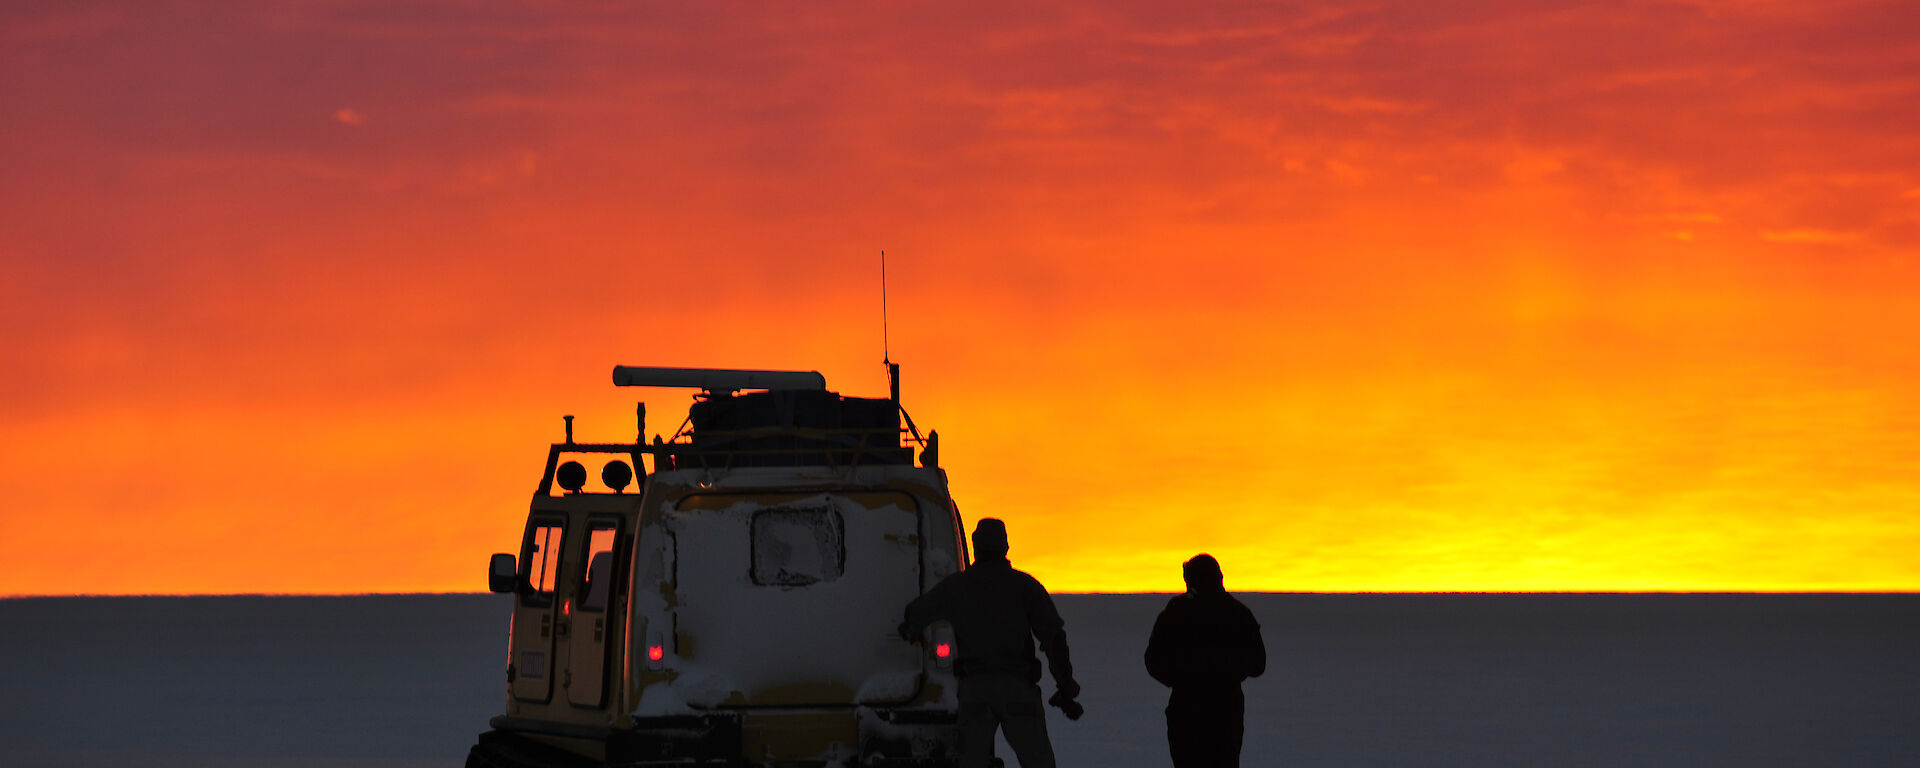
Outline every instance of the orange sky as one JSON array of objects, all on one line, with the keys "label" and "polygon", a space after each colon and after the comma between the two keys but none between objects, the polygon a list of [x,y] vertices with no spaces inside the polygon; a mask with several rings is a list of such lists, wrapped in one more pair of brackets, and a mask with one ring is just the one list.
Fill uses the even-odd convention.
[{"label": "orange sky", "polygon": [[799,5],[292,3],[201,8],[144,3],[6,3],[0,12],[0,490],[1,594],[442,591],[480,590],[485,555],[512,547],[560,413],[578,413],[582,439],[627,439],[633,396],[647,397],[658,429],[678,423],[686,395],[610,388],[612,364],[818,369],[847,394],[883,394],[876,252],[889,251],[893,351],[915,419],[937,429],[964,514],[1007,519],[1017,562],[1057,590],[1177,591],[1179,561],[1201,550],[1220,557],[1231,588],[1253,590],[1920,590],[1920,9],[1907,2],[1712,2],[1708,4],[1402,3]]}]

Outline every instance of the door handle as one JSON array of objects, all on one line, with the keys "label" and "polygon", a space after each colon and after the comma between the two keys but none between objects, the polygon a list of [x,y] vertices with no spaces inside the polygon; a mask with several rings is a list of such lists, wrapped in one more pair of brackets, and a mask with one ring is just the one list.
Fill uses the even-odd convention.
[{"label": "door handle", "polygon": [[564,620],[557,622],[555,629],[556,636],[562,638],[567,637],[569,633],[569,622]]}]

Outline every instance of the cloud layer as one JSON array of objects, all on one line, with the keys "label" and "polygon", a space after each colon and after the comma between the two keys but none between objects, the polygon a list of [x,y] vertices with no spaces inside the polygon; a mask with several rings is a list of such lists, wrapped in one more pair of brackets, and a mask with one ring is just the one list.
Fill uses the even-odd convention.
[{"label": "cloud layer", "polygon": [[1920,589],[1915,502],[1920,261],[1920,11],[1901,3],[1260,3],[794,7],[386,3],[218,7],[185,3],[13,4],[1,10],[0,303],[6,541],[64,543],[76,519],[90,522],[82,551],[36,548],[0,581],[0,593],[472,590],[480,556],[513,542],[539,450],[567,411],[608,439],[624,438],[631,405],[603,384],[612,363],[818,368],[847,393],[882,392],[876,255],[889,251],[892,357],[907,363],[907,406],[941,431],[964,512],[1009,519],[1021,564],[1063,589],[1172,589],[1181,559],[1211,549],[1245,589]]}]

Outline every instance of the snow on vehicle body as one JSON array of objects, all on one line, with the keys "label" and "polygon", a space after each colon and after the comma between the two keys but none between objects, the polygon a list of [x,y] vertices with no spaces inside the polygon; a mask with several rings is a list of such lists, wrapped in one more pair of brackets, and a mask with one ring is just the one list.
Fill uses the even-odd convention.
[{"label": "snow on vehicle body", "polygon": [[[947,766],[957,764],[958,739],[951,631],[937,624],[919,646],[895,635],[905,604],[966,564],[964,528],[937,463],[937,435],[922,437],[898,405],[897,377],[891,399],[844,398],[827,390],[818,373],[615,368],[617,385],[701,387],[682,432],[670,442],[583,445],[569,440],[551,447],[542,483],[534,496],[519,556],[494,555],[489,586],[516,594],[509,653],[507,708],[469,753],[470,766],[577,765]],[[585,469],[567,456],[617,457],[603,469],[604,491],[585,490]],[[636,493],[624,492],[627,469],[641,470]]]}]

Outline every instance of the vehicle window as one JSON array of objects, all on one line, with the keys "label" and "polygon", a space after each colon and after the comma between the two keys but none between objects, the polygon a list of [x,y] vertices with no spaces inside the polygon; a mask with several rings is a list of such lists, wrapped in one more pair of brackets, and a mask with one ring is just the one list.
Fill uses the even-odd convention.
[{"label": "vehicle window", "polygon": [[843,525],[839,515],[830,507],[781,507],[760,510],[752,517],[752,578],[756,584],[774,586],[801,586],[840,578],[844,569]]},{"label": "vehicle window", "polygon": [[969,543],[963,520],[956,504],[950,502],[951,526],[956,544],[956,549],[962,570],[972,562],[969,547]]},{"label": "vehicle window", "polygon": [[614,549],[616,531],[613,522],[594,523],[589,532],[586,579],[582,592],[585,596],[580,605],[582,611],[602,611],[606,608],[611,590],[615,556]]},{"label": "vehicle window", "polygon": [[557,581],[564,529],[559,523],[543,523],[535,525],[529,537],[529,550],[525,559],[528,567],[528,583],[539,598],[550,599]]}]

